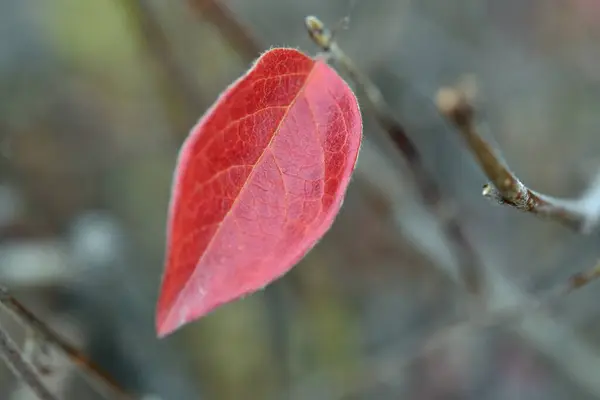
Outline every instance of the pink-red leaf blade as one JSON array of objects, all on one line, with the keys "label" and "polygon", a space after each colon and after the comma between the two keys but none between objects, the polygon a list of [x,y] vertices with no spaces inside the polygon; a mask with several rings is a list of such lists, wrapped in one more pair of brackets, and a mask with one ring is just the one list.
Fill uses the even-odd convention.
[{"label": "pink-red leaf blade", "polygon": [[339,210],[357,158],[362,136],[362,122],[356,99],[351,90],[335,71],[322,61],[317,61],[294,49],[273,49],[264,54],[246,74],[226,90],[191,132],[181,149],[175,173],[169,214],[166,263],[157,310],[157,333],[163,336],[229,302],[260,289],[290,270],[328,230]]}]

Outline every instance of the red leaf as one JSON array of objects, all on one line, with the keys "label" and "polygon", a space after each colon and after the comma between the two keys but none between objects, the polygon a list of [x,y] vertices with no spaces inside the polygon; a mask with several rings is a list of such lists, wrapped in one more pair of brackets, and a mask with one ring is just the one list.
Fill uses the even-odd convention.
[{"label": "red leaf", "polygon": [[169,214],[166,267],[157,309],[157,332],[161,337],[229,302],[260,289],[289,271],[328,230],[340,208],[359,150],[362,134],[362,121],[355,96],[339,75],[323,61],[315,60],[294,49],[272,49],[261,56],[248,73],[227,89],[191,132],[181,149],[175,175]]}]

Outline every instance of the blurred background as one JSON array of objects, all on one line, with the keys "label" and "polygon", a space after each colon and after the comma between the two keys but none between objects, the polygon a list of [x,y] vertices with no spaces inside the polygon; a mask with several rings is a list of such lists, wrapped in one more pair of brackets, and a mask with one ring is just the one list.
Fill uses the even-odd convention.
[{"label": "blurred background", "polygon": [[[580,236],[557,224],[494,205],[480,196],[484,177],[457,134],[439,116],[431,100],[439,88],[470,72],[477,77],[482,94],[482,117],[490,128],[486,134],[518,175],[536,191],[573,198],[583,192],[600,168],[600,47],[600,3],[593,0],[455,0],[358,0],[352,5],[346,0],[95,0],[0,0],[0,281],[50,325],[95,360],[137,398],[173,400],[286,399],[600,399],[600,314],[596,284],[570,295],[555,311],[529,315],[522,323],[487,329],[464,329],[429,346],[439,329],[464,315],[465,292],[457,281],[457,263],[435,217],[423,206],[405,162],[364,106],[365,141],[344,206],[332,229],[294,270],[261,292],[234,303],[160,341],[155,338],[154,311],[163,264],[166,212],[176,152],[189,130],[224,88],[245,71],[262,51],[274,46],[289,46],[317,54],[304,29],[304,16],[314,13],[331,27],[350,13],[350,26],[338,35],[339,44],[379,86],[422,153],[427,168],[444,191],[479,257],[493,304],[511,304],[564,281],[571,274],[593,264],[598,255],[598,235]],[[45,355],[50,372],[42,378],[61,399],[111,399],[117,396],[86,377],[57,350]],[[36,398],[3,365],[0,370],[0,398],[13,400]],[[3,313],[0,321],[20,344],[27,345],[25,330]]]}]

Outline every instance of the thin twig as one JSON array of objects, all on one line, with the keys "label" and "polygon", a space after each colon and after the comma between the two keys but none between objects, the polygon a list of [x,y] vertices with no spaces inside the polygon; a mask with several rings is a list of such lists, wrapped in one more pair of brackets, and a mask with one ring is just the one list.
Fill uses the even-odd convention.
[{"label": "thin twig", "polygon": [[558,199],[535,192],[521,182],[501,160],[495,151],[482,137],[478,132],[473,101],[475,94],[475,88],[473,84],[466,85],[462,84],[454,88],[444,88],[439,91],[437,97],[437,104],[439,109],[456,127],[467,143],[471,151],[490,182],[483,187],[483,195],[500,203],[527,212],[550,218],[558,221],[581,232],[588,233],[599,226],[600,218],[600,192],[598,188],[590,191],[580,199],[570,200]]},{"label": "thin twig", "polygon": [[0,286],[0,302],[5,308],[11,312],[16,319],[20,320],[23,324],[37,333],[45,340],[61,349],[69,358],[75,364],[81,367],[92,376],[105,385],[117,394],[119,399],[133,399],[133,397],[113,378],[79,350],[69,343],[38,318],[34,314],[15,298],[11,295],[5,287]]},{"label": "thin twig", "polygon": [[406,132],[402,124],[398,122],[378,87],[365,75],[361,72],[337,44],[332,33],[320,20],[313,16],[308,16],[305,21],[309,35],[314,42],[324,52],[326,57],[330,59],[355,82],[359,90],[363,93],[368,105],[379,123],[405,158],[424,203],[438,219],[444,232],[446,238],[452,246],[454,254],[457,259],[462,280],[470,293],[479,296],[484,290],[484,285],[481,273],[481,260],[467,238],[459,221],[451,211],[455,209],[444,196],[435,180],[428,172],[422,160],[420,152]]},{"label": "thin twig", "polygon": [[197,118],[197,113],[205,107],[206,103],[197,88],[197,83],[189,71],[180,64],[177,59],[165,30],[148,0],[118,0],[119,4],[127,15],[134,31],[139,37],[140,43],[151,58],[152,65],[155,69],[158,87],[166,110],[173,126],[173,130],[179,132],[187,131],[187,126]]},{"label": "thin twig", "polygon": [[[556,220],[572,228],[584,233],[589,233],[598,228],[600,220],[600,181],[599,177],[581,199],[569,200],[558,199],[535,192],[523,184],[500,159],[492,147],[478,133],[473,102],[476,94],[476,90],[473,80],[463,82],[455,88],[442,88],[437,95],[437,104],[439,109],[456,127],[467,143],[471,151],[490,182],[484,186],[483,195],[505,205],[511,206],[521,211],[531,213]],[[557,289],[557,293],[566,294],[587,284],[600,277],[600,264],[589,270],[573,275],[563,287]]]},{"label": "thin twig", "polygon": [[32,390],[40,400],[58,400],[58,398],[50,392],[48,388],[42,382],[32,366],[25,361],[16,345],[12,340],[4,329],[0,326],[0,355],[15,374],[19,378],[32,389]]},{"label": "thin twig", "polygon": [[229,8],[224,4],[217,0],[189,0],[191,7],[217,27],[224,37],[237,52],[243,56],[245,60],[250,62],[258,57],[262,48],[259,43],[253,36],[234,16]]}]

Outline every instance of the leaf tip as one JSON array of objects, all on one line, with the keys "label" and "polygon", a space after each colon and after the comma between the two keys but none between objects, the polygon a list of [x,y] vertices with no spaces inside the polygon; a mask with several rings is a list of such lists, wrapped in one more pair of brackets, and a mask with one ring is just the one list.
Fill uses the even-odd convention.
[{"label": "leaf tip", "polygon": [[158,339],[162,339],[174,332],[177,328],[177,326],[173,326],[172,324],[168,323],[168,313],[164,313],[159,310],[155,321],[155,326],[156,334]]},{"label": "leaf tip", "polygon": [[174,312],[175,303],[168,301],[168,296],[166,296],[164,291],[161,291],[155,315],[155,330],[158,338],[161,339],[173,333],[178,329],[187,323],[187,319],[183,318],[174,318]]}]

